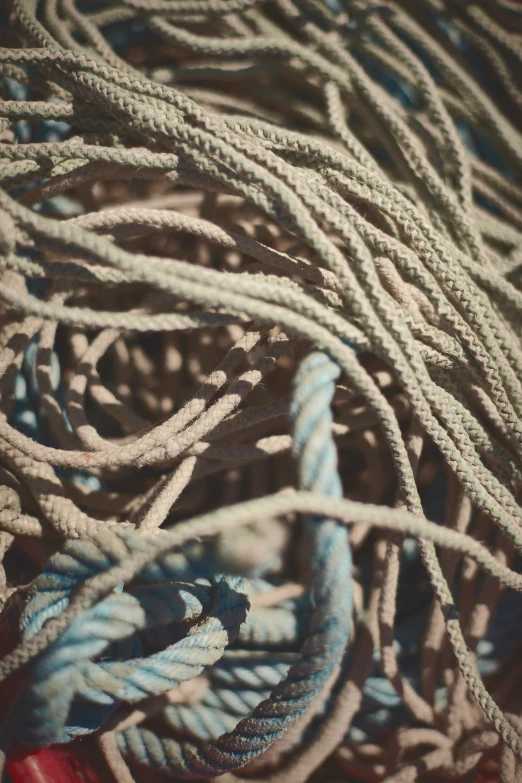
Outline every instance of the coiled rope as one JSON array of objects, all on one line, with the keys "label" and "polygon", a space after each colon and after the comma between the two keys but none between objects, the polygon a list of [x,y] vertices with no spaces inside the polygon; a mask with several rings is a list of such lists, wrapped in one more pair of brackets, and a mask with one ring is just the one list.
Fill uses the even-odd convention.
[{"label": "coiled rope", "polygon": [[97,732],[112,770],[126,783],[136,762],[182,777],[229,775],[240,768],[274,782],[347,775],[354,780],[412,781],[433,773],[458,779],[491,768],[503,782],[517,780],[522,749],[517,695],[520,596],[522,407],[521,287],[522,240],[521,11],[513,0],[408,0],[320,2],[313,0],[163,0],[97,4],[60,0],[13,0],[8,24],[11,37],[0,50],[0,561],[0,599],[8,617],[20,612],[21,639],[0,662],[0,681],[24,666],[27,677],[0,732],[4,752],[14,736],[31,745],[46,745]]}]

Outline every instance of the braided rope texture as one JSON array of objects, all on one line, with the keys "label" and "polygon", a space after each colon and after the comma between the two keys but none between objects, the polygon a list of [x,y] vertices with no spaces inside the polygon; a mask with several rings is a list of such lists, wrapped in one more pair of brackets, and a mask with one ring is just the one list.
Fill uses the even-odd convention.
[{"label": "braided rope texture", "polygon": [[98,0],[12,0],[0,14],[0,611],[14,632],[0,661],[0,702],[5,679],[19,670],[24,679],[0,727],[0,768],[15,739],[33,747],[71,741],[97,743],[118,783],[159,777],[306,782],[344,779],[393,783],[430,779],[519,781],[522,759],[520,687],[522,507],[522,8],[517,0]]}]

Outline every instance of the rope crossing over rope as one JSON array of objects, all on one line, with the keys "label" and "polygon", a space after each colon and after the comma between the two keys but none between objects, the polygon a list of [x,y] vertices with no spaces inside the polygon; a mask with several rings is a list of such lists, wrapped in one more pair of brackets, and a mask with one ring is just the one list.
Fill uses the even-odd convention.
[{"label": "rope crossing over rope", "polygon": [[[148,696],[158,695],[198,675],[222,655],[227,645],[233,641],[247,613],[248,604],[242,579],[224,579],[212,590],[199,585],[160,584],[110,596],[76,619],[47,651],[36,660],[31,671],[31,684],[20,694],[18,705],[20,713],[15,719],[15,732],[19,739],[29,745],[46,745],[68,741],[73,737],[99,728],[120,702],[134,703]],[[34,585],[34,595],[24,612],[25,638],[29,639],[45,620],[59,613],[67,604],[67,599],[75,586],[70,577],[73,556],[84,579],[106,567],[106,551],[114,547],[114,541],[97,550],[91,542],[75,542],[77,546],[51,560],[50,569]],[[198,619],[205,609],[209,616],[191,628],[185,638],[158,653],[142,658],[137,632],[156,623],[166,624]],[[91,658],[102,656],[110,645],[117,645],[113,660],[94,663]],[[59,573],[65,559],[67,571]],[[42,607],[42,596],[47,605]]]},{"label": "rope crossing over rope", "polygon": [[226,783],[251,779],[282,783],[342,779],[404,783],[435,775],[457,780],[493,772],[502,783],[518,782],[522,755],[520,722],[522,410],[522,12],[515,0],[117,0],[12,0],[0,51],[0,623],[20,624],[21,640],[0,661],[0,702],[5,679],[18,671],[25,679],[0,730],[0,760],[15,739],[41,747],[83,736],[100,746],[119,783],[130,783],[135,763],[183,778],[226,775]]},{"label": "rope crossing over rope", "polygon": [[[251,716],[241,721],[230,734],[223,735],[215,742],[199,748],[167,738],[159,737],[148,729],[133,727],[117,734],[120,751],[136,760],[187,778],[218,774],[244,766],[249,761],[267,750],[316,700],[341,662],[351,631],[352,594],[351,556],[346,528],[333,520],[312,517],[308,522],[310,539],[312,592],[315,607],[309,636],[303,648],[300,660],[290,668],[285,678],[272,692],[270,697],[256,706]],[[293,449],[298,465],[299,480],[304,489],[313,490],[334,497],[343,497],[336,465],[337,454],[331,433],[332,419],[330,406],[340,368],[324,354],[318,352],[310,355],[302,364],[295,378],[293,399],[290,413],[293,425]]]}]

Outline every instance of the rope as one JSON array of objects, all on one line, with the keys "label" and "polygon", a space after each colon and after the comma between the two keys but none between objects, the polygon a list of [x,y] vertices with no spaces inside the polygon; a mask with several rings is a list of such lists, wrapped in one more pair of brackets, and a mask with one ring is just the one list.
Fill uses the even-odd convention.
[{"label": "rope", "polygon": [[[220,581],[214,591],[200,586],[166,584],[137,589],[108,597],[74,621],[61,636],[32,666],[31,683],[19,696],[19,716],[14,718],[14,731],[20,740],[30,745],[46,745],[70,740],[73,736],[91,731],[101,725],[119,702],[136,702],[147,696],[158,695],[198,675],[221,656],[227,644],[235,638],[248,608],[241,578]],[[72,591],[87,578],[107,567],[108,555],[121,542],[108,540],[103,548],[96,548],[89,542],[76,542],[51,560],[47,571],[36,580],[22,619],[25,639],[29,639],[40,630],[46,620],[59,614],[67,605]],[[198,620],[185,637],[162,651],[144,658],[135,656],[142,650],[138,639],[132,639],[138,631],[155,625]],[[92,657],[100,657],[109,646],[125,640],[134,655],[127,659],[92,662]],[[168,566],[162,570],[164,578],[171,576]],[[200,617],[205,609],[208,615],[203,621]],[[69,567],[76,562],[76,575]],[[78,697],[82,703],[72,704]],[[94,709],[84,702],[93,702]]]},{"label": "rope", "polygon": [[503,783],[517,780],[521,748],[519,691],[522,409],[521,270],[522,246],[521,13],[515,1],[372,0],[198,0],[80,4],[72,0],[13,0],[0,55],[0,608],[22,637],[0,661],[0,682],[23,667],[26,678],[0,730],[2,754],[14,740],[44,746],[95,733],[116,779],[129,783],[135,763],[182,778],[223,775],[226,782],[262,779],[275,783],[332,777],[393,782],[439,776],[460,779],[493,771]]},{"label": "rope", "polygon": [[[312,565],[312,594],[315,606],[310,635],[303,648],[300,661],[290,669],[284,681],[272,691],[270,697],[255,708],[251,716],[238,724],[233,732],[221,736],[215,744],[198,748],[155,735],[146,729],[133,727],[118,735],[118,743],[121,751],[139,761],[187,777],[215,774],[238,768],[265,751],[306,711],[321,692],[340,663],[350,635],[351,595],[351,558],[345,529],[333,520],[311,518],[310,523],[310,547],[314,554]],[[340,497],[342,492],[335,464],[336,452],[331,433],[330,405],[339,368],[325,355],[318,352],[307,357],[295,378],[295,389],[291,413],[294,429],[294,451],[296,455],[300,482],[304,488],[322,492],[327,496]]]}]

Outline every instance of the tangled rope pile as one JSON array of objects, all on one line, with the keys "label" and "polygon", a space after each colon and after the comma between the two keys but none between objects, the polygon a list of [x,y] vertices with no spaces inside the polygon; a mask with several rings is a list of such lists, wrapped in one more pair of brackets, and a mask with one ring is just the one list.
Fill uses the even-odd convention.
[{"label": "tangled rope pile", "polygon": [[156,780],[154,770],[180,778],[303,782],[308,779],[403,782],[425,779],[520,781],[522,777],[522,569],[522,13],[516,0],[240,0],[12,0],[7,45],[0,49],[0,555],[0,607],[20,634],[0,663],[0,689],[19,669],[25,676],[0,730],[2,758],[17,740],[33,748],[93,735],[117,781]]}]

